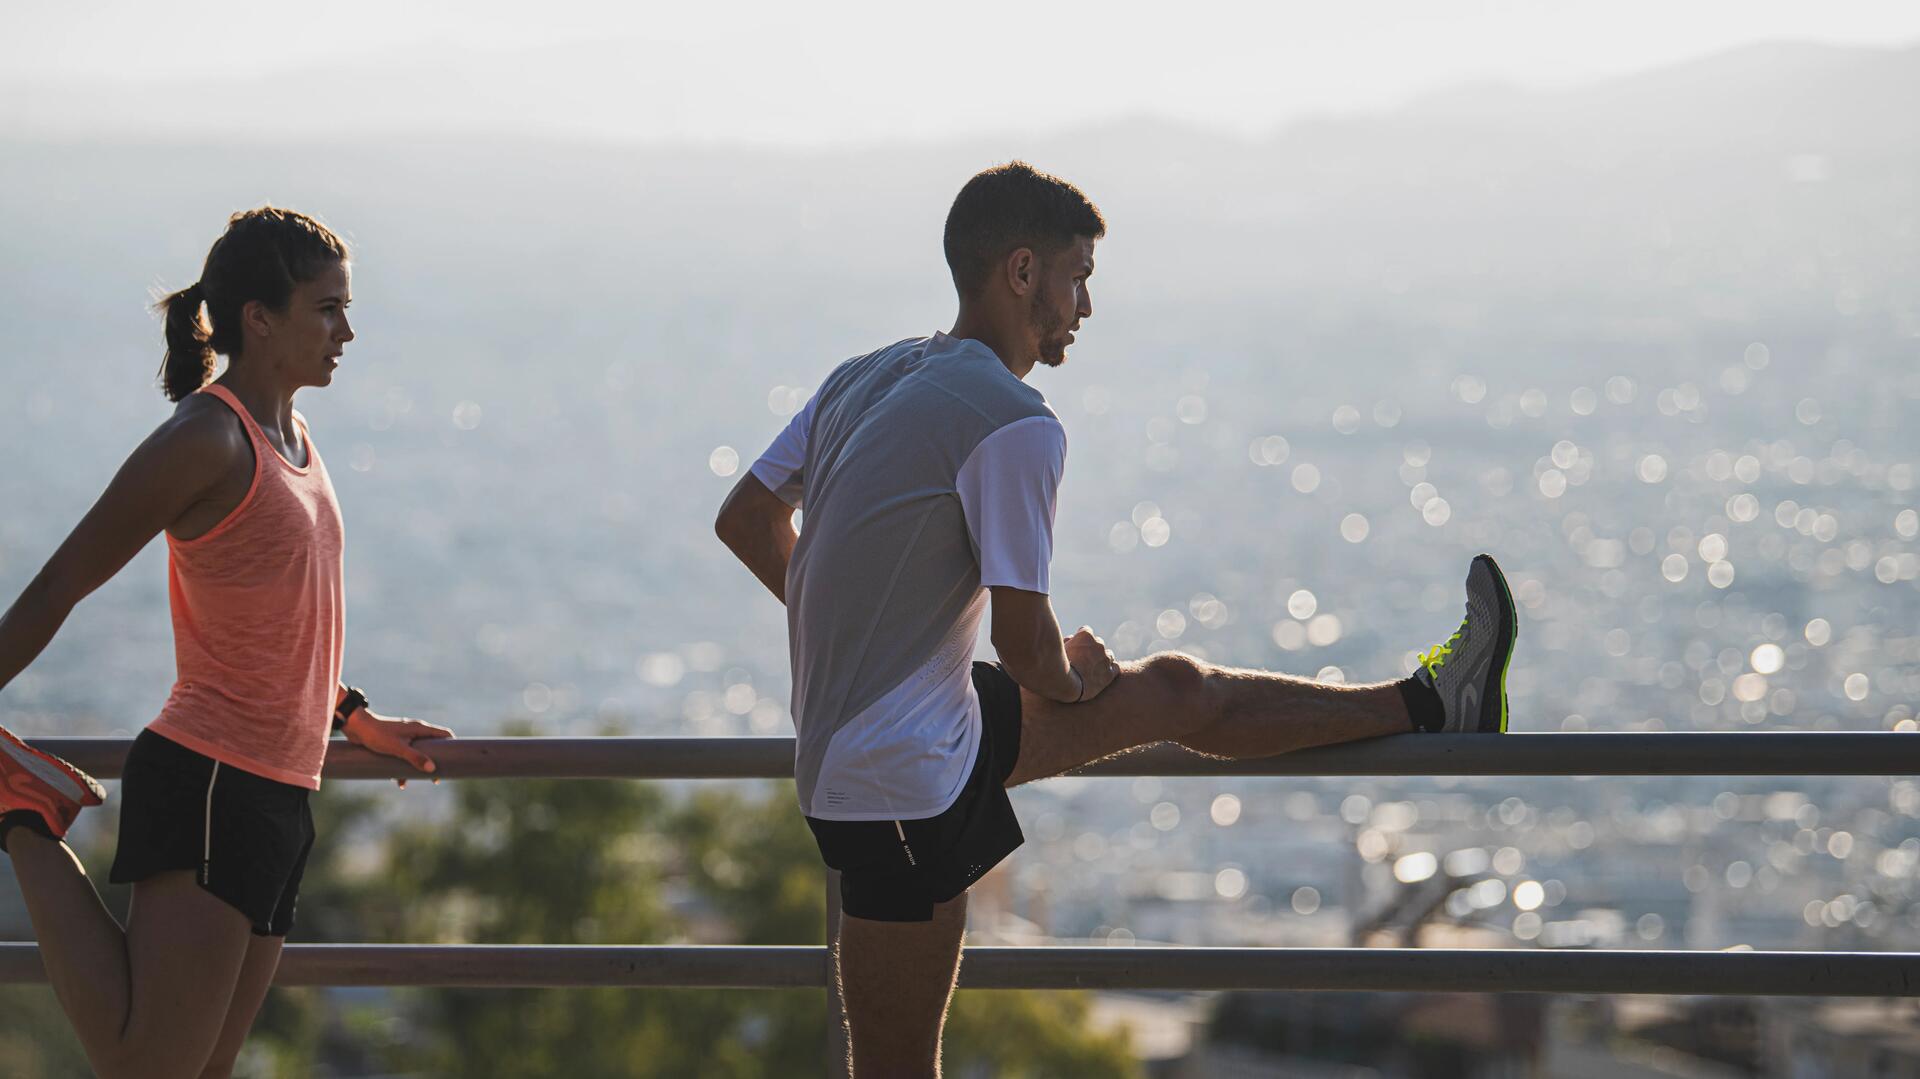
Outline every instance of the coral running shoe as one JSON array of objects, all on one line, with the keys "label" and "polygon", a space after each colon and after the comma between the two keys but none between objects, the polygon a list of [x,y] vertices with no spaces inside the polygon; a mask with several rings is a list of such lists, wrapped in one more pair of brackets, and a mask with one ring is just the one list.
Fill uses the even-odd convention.
[{"label": "coral running shoe", "polygon": [[27,811],[37,813],[55,838],[63,837],[82,808],[102,804],[106,793],[97,781],[61,758],[32,748],[8,730],[0,726],[0,814]]},{"label": "coral running shoe", "polygon": [[1442,731],[1449,733],[1506,733],[1508,721],[1506,678],[1518,630],[1516,609],[1505,577],[1491,557],[1482,553],[1473,559],[1466,582],[1466,616],[1457,631],[1445,642],[1423,652],[1413,677],[1435,690],[1441,700],[1445,717]]}]

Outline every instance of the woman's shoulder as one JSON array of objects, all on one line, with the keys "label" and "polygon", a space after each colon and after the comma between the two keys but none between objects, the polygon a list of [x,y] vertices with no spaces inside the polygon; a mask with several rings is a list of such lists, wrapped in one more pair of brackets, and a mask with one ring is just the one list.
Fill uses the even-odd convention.
[{"label": "woman's shoulder", "polygon": [[228,465],[241,456],[252,456],[250,441],[242,422],[232,409],[211,394],[195,393],[181,400],[175,407],[173,414],[161,423],[143,445],[140,451],[154,454],[188,466],[219,467]]}]

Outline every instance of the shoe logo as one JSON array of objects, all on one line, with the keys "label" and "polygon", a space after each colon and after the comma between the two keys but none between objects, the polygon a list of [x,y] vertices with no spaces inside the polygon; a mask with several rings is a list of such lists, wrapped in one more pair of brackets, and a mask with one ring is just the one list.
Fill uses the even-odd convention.
[{"label": "shoe logo", "polygon": [[77,795],[68,793],[71,783],[64,787],[33,771],[0,770],[6,793],[12,796],[12,800],[26,805],[51,807],[70,802],[78,804],[80,800]]},{"label": "shoe logo", "polygon": [[1463,705],[1463,719],[1471,721],[1479,705],[1479,695],[1476,687],[1470,683],[1463,688],[1461,698]]}]

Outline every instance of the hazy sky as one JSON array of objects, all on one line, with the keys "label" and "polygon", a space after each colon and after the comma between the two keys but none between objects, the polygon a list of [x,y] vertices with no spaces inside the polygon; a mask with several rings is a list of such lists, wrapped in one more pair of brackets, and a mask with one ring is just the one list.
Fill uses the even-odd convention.
[{"label": "hazy sky", "polygon": [[335,0],[319,5],[262,4],[257,0],[107,0],[93,3],[14,4],[0,18],[0,84],[47,93],[29,106],[55,107],[52,94],[78,88],[109,102],[94,111],[171,122],[151,83],[274,82],[313,105],[298,121],[321,119],[332,96],[343,129],[408,123],[420,115],[442,126],[795,143],[1060,127],[1113,116],[1151,113],[1232,131],[1260,131],[1303,112],[1387,107],[1424,91],[1488,79],[1551,86],[1623,73],[1759,41],[1794,40],[1896,46],[1920,41],[1920,5],[1912,1],[1808,3],[1804,0],[1513,0],[1310,3],[1053,4],[1037,0],[984,0],[960,6],[871,2],[676,4],[503,0]]}]

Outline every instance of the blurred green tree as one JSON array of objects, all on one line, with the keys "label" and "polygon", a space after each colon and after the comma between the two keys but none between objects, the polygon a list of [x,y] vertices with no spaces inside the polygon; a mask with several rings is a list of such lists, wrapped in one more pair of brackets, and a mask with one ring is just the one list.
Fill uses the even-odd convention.
[{"label": "blurred green tree", "polygon": [[13,1079],[51,1079],[55,1077],[86,1075],[90,1071],[84,1053],[51,989],[45,986],[0,986],[0,1075]]},{"label": "blurred green tree", "polygon": [[958,1076],[978,1074],[1003,1079],[1109,1079],[1143,1075],[1125,1032],[1089,1030],[1090,999],[1087,993],[1075,991],[976,990],[957,992],[945,1032],[943,1060],[946,1071]]}]

